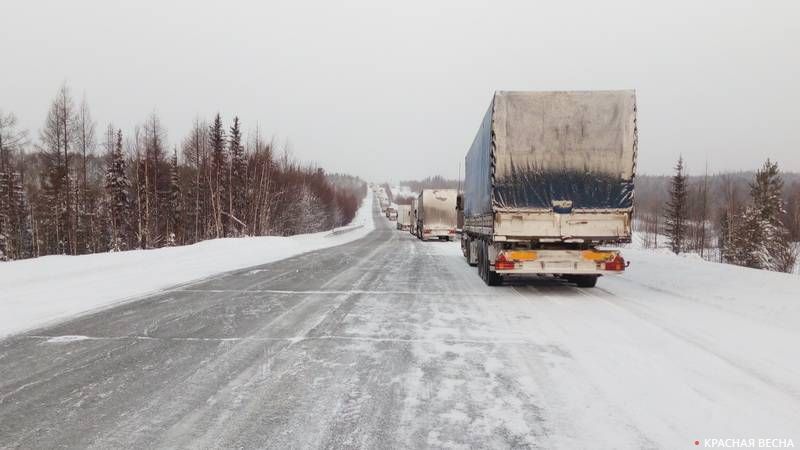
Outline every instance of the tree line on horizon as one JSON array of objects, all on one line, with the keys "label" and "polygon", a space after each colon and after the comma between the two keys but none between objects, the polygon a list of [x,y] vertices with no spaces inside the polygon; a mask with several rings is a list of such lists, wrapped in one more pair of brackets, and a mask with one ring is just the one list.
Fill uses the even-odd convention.
[{"label": "tree line on horizon", "polygon": [[353,218],[365,193],[366,184],[355,176],[327,174],[321,168],[296,162],[287,151],[277,152],[273,142],[266,142],[257,127],[246,140],[238,116],[226,127],[219,113],[209,122],[197,118],[179,146],[168,148],[166,130],[155,112],[127,134],[110,124],[99,134],[85,98],[77,106],[66,83],[58,90],[35,141],[31,142],[26,130],[20,130],[15,115],[0,111],[0,260],[13,260],[55,254],[73,255],[189,244],[213,238],[274,235],[282,236],[322,231],[346,224]]},{"label": "tree line on horizon", "polygon": [[[793,272],[797,266],[800,237],[800,178],[794,174],[786,174],[794,180],[787,186],[777,163],[767,159],[758,171],[720,174],[689,178],[682,158],[678,158],[673,177],[660,179],[661,189],[636,189],[636,220],[645,247],[658,247],[659,236],[664,236],[665,244],[675,253],[696,253],[705,259],[748,267],[783,272]],[[655,192],[666,192],[666,200]]]}]

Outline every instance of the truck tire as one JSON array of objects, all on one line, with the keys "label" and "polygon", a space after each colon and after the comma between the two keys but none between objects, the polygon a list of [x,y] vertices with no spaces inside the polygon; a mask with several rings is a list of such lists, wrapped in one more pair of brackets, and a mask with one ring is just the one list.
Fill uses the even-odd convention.
[{"label": "truck tire", "polygon": [[574,283],[581,288],[592,288],[596,286],[597,281],[599,277],[598,275],[572,275],[565,277],[568,282]]},{"label": "truck tire", "polygon": [[484,271],[484,262],[483,245],[480,241],[476,247],[477,253],[477,263],[476,265],[480,278],[485,281],[486,279]]},{"label": "truck tire", "polygon": [[[469,266],[474,266],[478,265],[477,263],[473,263],[472,261],[473,257],[472,252],[472,240],[468,238],[467,238],[465,242],[465,252],[464,250],[466,260]],[[479,259],[475,257],[476,261]]]},{"label": "truck tire", "polygon": [[488,244],[484,241],[480,241],[478,246],[479,250],[478,266],[481,277],[488,286],[499,286],[502,282],[502,277],[496,273],[490,270],[490,264],[488,254]]}]

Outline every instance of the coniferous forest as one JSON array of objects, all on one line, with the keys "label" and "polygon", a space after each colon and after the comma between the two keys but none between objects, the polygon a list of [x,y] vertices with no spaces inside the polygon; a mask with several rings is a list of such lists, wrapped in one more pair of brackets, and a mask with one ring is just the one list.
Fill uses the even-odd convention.
[{"label": "coniferous forest", "polygon": [[705,259],[753,268],[784,272],[798,271],[797,259],[800,249],[800,175],[793,173],[782,173],[777,163],[768,159],[754,172],[734,172],[688,176],[682,157],[677,162],[672,176],[637,176],[634,226],[639,233],[642,246],[649,248],[665,246],[676,253],[694,253]]},{"label": "coniferous forest", "polygon": [[73,255],[189,244],[211,238],[295,234],[321,231],[344,225],[353,218],[366,191],[365,183],[353,176],[327,174],[320,168],[302,164],[261,135],[257,127],[243,131],[244,124],[236,115],[225,120],[219,113],[208,121],[195,118],[190,133],[177,145],[169,145],[167,131],[155,112],[129,130],[111,124],[100,128],[85,100],[77,101],[66,84],[57,92],[36,135],[20,128],[13,112],[0,111],[0,260],[13,260],[53,254]]}]

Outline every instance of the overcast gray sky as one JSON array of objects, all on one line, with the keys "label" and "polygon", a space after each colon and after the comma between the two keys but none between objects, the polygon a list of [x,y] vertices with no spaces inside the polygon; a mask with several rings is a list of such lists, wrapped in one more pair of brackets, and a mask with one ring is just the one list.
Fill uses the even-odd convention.
[{"label": "overcast gray sky", "polygon": [[453,1],[217,1],[80,1],[4,0],[0,20],[0,108],[15,113],[36,138],[51,99],[65,79],[77,97],[85,93],[100,128],[111,122],[127,132],[155,109],[167,127],[171,143],[179,143],[197,116],[209,118],[218,110],[226,121],[238,114],[247,130],[259,123],[262,132],[290,142],[295,157],[316,161],[328,171],[350,172],[372,180],[418,178],[439,173],[454,178],[494,90],[578,90],[636,88],[639,111],[639,172],[667,173],[681,152],[693,173],[701,172],[707,159],[712,171],[756,168],[767,156],[777,160],[785,170],[800,171],[800,1],[691,1],[687,2]]}]

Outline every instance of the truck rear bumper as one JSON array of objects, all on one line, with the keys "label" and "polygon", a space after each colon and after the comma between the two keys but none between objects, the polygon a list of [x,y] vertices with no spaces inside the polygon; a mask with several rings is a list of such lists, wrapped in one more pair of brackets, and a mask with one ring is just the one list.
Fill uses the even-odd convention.
[{"label": "truck rear bumper", "polygon": [[625,272],[621,271],[598,270],[594,264],[590,267],[583,265],[571,265],[551,264],[545,263],[540,265],[536,264],[517,264],[514,269],[506,270],[494,270],[500,274],[518,274],[523,275],[546,274],[566,274],[605,275],[618,275]]},{"label": "truck rear bumper", "polygon": [[433,229],[422,233],[422,239],[435,239],[447,237],[455,239],[456,235],[455,230],[441,229]]},{"label": "truck rear bumper", "polygon": [[526,250],[516,251],[500,251],[491,267],[498,274],[559,274],[616,275],[624,272],[625,263],[618,251],[576,250],[548,250],[530,251]]}]

